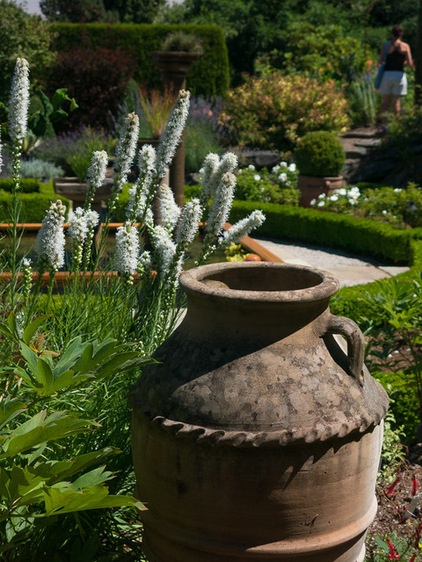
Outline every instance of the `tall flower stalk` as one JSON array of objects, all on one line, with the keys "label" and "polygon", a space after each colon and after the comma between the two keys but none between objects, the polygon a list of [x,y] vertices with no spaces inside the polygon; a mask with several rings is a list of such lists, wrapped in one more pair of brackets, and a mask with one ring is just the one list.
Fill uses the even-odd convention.
[{"label": "tall flower stalk", "polygon": [[13,310],[15,306],[15,297],[17,294],[17,283],[19,238],[17,226],[19,221],[21,205],[18,197],[18,193],[20,189],[20,162],[24,140],[27,133],[27,126],[29,103],[29,69],[28,62],[23,58],[18,58],[16,62],[12,80],[9,104],[9,124],[8,129],[12,144],[12,178],[13,182],[11,208],[11,228],[10,232],[12,249],[10,261],[11,277],[11,306]]},{"label": "tall flower stalk", "polygon": [[38,256],[38,265],[40,274],[45,271],[49,271],[49,298],[51,296],[54,285],[55,275],[64,264],[65,260],[65,237],[63,227],[65,219],[66,208],[59,199],[51,204],[46,216],[38,233],[36,241],[36,252]]}]

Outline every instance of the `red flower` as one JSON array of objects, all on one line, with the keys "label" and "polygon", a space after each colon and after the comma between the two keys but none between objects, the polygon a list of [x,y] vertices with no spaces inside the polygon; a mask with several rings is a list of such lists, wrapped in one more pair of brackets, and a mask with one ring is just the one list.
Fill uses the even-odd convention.
[{"label": "red flower", "polygon": [[391,540],[392,539],[388,539],[389,553],[388,560],[398,560],[400,559],[399,555],[396,550]]},{"label": "red flower", "polygon": [[413,475],[412,484],[412,494],[414,497],[417,493],[418,489],[418,483],[415,475]]},{"label": "red flower", "polygon": [[392,484],[389,485],[385,491],[386,496],[390,496],[394,494],[395,493],[395,489],[400,480],[400,477],[397,477]]}]

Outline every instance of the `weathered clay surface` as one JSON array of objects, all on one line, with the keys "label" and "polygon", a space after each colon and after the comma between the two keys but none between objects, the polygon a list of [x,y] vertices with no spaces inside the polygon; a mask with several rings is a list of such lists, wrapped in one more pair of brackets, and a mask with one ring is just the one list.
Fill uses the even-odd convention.
[{"label": "weathered clay surface", "polygon": [[[148,511],[143,514],[146,548],[151,562],[230,562],[278,560],[355,562],[364,558],[364,534],[376,511],[374,488],[382,437],[382,422],[388,403],[386,394],[363,366],[363,336],[353,322],[330,315],[329,298],[338,290],[338,283],[330,274],[303,267],[280,264],[251,263],[247,264],[217,264],[184,272],[180,281],[188,297],[188,313],[179,328],[155,355],[160,364],[147,367],[132,392],[134,461],[140,498],[147,503]],[[347,355],[336,342],[333,333],[344,334],[348,343]]]}]

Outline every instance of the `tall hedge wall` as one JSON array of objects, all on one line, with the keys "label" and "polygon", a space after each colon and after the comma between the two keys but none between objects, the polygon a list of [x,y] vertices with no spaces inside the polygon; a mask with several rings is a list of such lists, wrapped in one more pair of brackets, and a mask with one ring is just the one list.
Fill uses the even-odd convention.
[{"label": "tall hedge wall", "polygon": [[200,36],[203,42],[204,53],[194,64],[187,78],[187,87],[193,95],[216,96],[224,96],[229,88],[229,66],[227,48],[221,28],[213,25],[158,25],[136,24],[54,24],[51,29],[56,32],[55,49],[59,52],[64,52],[74,48],[81,47],[96,49],[100,47],[112,49],[118,47],[129,52],[135,58],[137,69],[135,75],[136,80],[149,89],[158,88],[162,85],[161,75],[157,67],[152,61],[152,52],[159,50],[161,44],[165,36],[172,32],[179,30]]}]

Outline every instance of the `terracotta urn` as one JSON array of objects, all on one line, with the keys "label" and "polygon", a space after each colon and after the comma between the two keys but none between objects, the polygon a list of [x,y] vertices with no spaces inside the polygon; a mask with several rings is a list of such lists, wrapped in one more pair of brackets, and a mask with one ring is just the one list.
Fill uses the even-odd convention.
[{"label": "terracotta urn", "polygon": [[340,189],[343,185],[343,176],[327,177],[319,177],[300,175],[298,177],[298,188],[300,192],[300,197],[299,204],[303,207],[310,207],[311,201],[318,198],[318,196],[322,194],[329,195],[333,194],[335,190]]},{"label": "terracotta urn", "polygon": [[[155,354],[157,363],[146,368],[131,392],[133,457],[137,481],[137,494],[147,508],[142,514],[144,548],[149,562],[241,562],[246,561],[363,562],[365,551],[364,542],[366,531],[376,512],[375,484],[388,399],[382,387],[371,377],[363,362],[364,338],[354,321],[330,314],[329,299],[338,289],[338,281],[329,273],[300,266],[259,262],[212,264],[183,272],[180,283],[188,298],[187,313],[177,329]],[[337,342],[345,338],[347,350]]]}]

